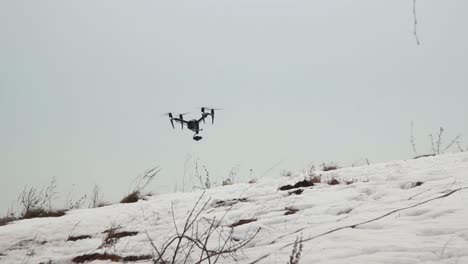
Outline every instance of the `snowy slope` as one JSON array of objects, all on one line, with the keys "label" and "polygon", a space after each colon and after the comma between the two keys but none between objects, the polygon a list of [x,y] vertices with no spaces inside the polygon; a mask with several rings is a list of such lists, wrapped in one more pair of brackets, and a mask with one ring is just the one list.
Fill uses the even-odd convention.
[{"label": "snowy slope", "polygon": [[[253,184],[238,184],[210,189],[201,198],[200,205],[208,201],[206,208],[199,217],[199,224],[206,227],[209,219],[221,220],[222,231],[228,233],[233,230],[232,239],[239,244],[257,234],[236,256],[238,263],[288,263],[295,239],[301,235],[304,241],[301,263],[468,263],[468,186],[468,153],[442,155],[414,160],[397,161],[354,168],[346,168],[328,172],[318,172],[325,179],[329,177],[355,181],[354,183],[333,185],[323,184],[302,188],[304,193],[288,195],[289,191],[278,191],[279,186],[296,183],[305,177],[298,172],[292,178],[262,179]],[[132,204],[117,204],[100,208],[74,210],[61,217],[24,220],[0,227],[0,263],[72,263],[73,258],[84,254],[105,252],[123,257],[154,254],[148,235],[158,247],[175,233],[173,211],[179,232],[183,227],[187,215],[203,192],[197,191],[192,193],[178,193],[154,196]],[[106,235],[105,230],[118,225],[122,231],[139,232],[135,235],[121,238],[113,245],[100,248]],[[75,241],[66,241],[68,236],[86,235],[91,237]],[[235,263],[233,258],[226,256],[219,259],[218,263]],[[242,219],[255,221],[234,227],[228,227]],[[299,210],[286,216],[286,208]],[[136,263],[153,263],[149,260],[143,260]],[[218,237],[210,245],[219,244]],[[97,260],[92,263],[111,263]]]}]

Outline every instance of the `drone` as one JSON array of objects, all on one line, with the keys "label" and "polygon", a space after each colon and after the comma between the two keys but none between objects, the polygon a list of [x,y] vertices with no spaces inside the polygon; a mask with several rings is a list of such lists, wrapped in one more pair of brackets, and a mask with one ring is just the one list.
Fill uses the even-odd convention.
[{"label": "drone", "polygon": [[165,114],[163,114],[168,116],[172,126],[175,130],[174,121],[175,121],[181,124],[181,129],[183,130],[185,124],[187,128],[195,133],[193,136],[193,140],[198,141],[202,139],[202,136],[199,135],[199,132],[203,130],[200,127],[200,122],[201,122],[205,123],[205,119],[209,116],[211,116],[212,124],[214,124],[215,109],[216,110],[221,110],[219,109],[212,108],[206,107],[201,107],[201,116],[199,119],[185,120],[184,120],[183,116],[189,113],[186,113],[178,114],[178,117],[174,117],[174,115],[170,112]]}]

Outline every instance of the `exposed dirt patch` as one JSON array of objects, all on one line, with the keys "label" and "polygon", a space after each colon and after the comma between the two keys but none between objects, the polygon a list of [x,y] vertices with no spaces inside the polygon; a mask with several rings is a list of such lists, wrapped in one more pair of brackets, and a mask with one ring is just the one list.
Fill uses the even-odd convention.
[{"label": "exposed dirt patch", "polygon": [[107,238],[112,239],[119,239],[124,237],[133,236],[137,235],[139,233],[135,231],[134,232],[124,231],[120,232],[110,232],[107,237]]},{"label": "exposed dirt patch", "polygon": [[134,191],[123,198],[120,202],[121,203],[134,203],[141,199],[142,198],[140,192],[136,191]]},{"label": "exposed dirt patch", "polygon": [[99,253],[95,253],[91,254],[86,254],[72,258],[72,262],[77,263],[81,263],[98,260],[109,260],[113,262],[119,262],[123,261],[123,258],[119,256],[114,254],[110,254],[104,253],[105,254]]},{"label": "exposed dirt patch", "polygon": [[126,262],[132,262],[146,260],[150,260],[152,259],[152,255],[142,255],[138,256],[127,256],[123,258],[123,261]]},{"label": "exposed dirt patch", "polygon": [[290,191],[289,190],[288,195],[294,195],[292,194],[298,195],[302,194],[304,190],[302,189],[298,189],[294,191]]},{"label": "exposed dirt patch", "polygon": [[79,240],[88,239],[92,237],[89,235],[81,235],[79,236],[69,236],[67,239],[67,241],[75,241]]},{"label": "exposed dirt patch", "polygon": [[415,156],[414,159],[417,159],[425,157],[431,157],[437,155],[435,154],[422,154],[424,155]]},{"label": "exposed dirt patch", "polygon": [[299,211],[298,209],[291,207],[286,207],[285,210],[286,210],[285,215],[289,215],[294,214]]},{"label": "exposed dirt patch", "polygon": [[123,257],[113,254],[103,253],[94,253],[92,254],[87,254],[79,256],[76,257],[72,259],[72,262],[77,263],[81,263],[93,261],[98,260],[109,260],[112,262],[133,262],[145,260],[151,260],[153,256],[149,255],[134,255]]},{"label": "exposed dirt patch", "polygon": [[234,227],[246,224],[257,221],[257,219],[240,219],[240,220],[230,225],[229,227]]},{"label": "exposed dirt patch", "polygon": [[314,183],[308,180],[302,180],[293,185],[288,185],[282,186],[278,189],[282,191],[289,190],[302,187],[307,187],[314,186]]},{"label": "exposed dirt patch", "polygon": [[218,208],[216,207],[231,206],[238,203],[239,202],[246,202],[249,200],[246,198],[239,198],[241,199],[236,199],[222,200],[216,201],[213,203],[213,207]]}]

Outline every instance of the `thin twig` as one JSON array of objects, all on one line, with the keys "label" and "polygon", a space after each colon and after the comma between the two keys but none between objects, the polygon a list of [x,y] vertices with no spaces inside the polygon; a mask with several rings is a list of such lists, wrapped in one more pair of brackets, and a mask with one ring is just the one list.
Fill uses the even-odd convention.
[{"label": "thin twig", "polygon": [[413,34],[415,38],[416,42],[416,43],[419,47],[420,43],[417,30],[418,20],[417,22],[416,5],[416,0],[413,0],[413,15],[414,23]]}]

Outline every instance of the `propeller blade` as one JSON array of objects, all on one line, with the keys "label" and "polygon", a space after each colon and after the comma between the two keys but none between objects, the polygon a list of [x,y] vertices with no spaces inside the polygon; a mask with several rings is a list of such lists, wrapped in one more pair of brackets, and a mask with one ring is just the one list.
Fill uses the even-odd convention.
[{"label": "propeller blade", "polygon": [[168,116],[170,121],[173,128],[176,128],[174,127],[173,116],[171,112],[167,112],[169,113],[165,113],[160,116]]},{"label": "propeller blade", "polygon": [[175,128],[173,120],[173,117],[171,113],[168,113],[168,115],[170,119],[171,124],[173,128],[174,130]]},{"label": "propeller blade", "polygon": [[200,107],[202,108],[202,112],[204,112],[204,110],[223,110],[220,108],[206,107]]},{"label": "propeller blade", "polygon": [[214,115],[215,117],[214,109],[211,109],[211,112],[212,124],[214,124]]}]

